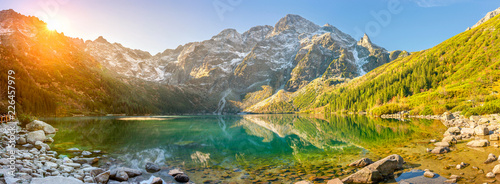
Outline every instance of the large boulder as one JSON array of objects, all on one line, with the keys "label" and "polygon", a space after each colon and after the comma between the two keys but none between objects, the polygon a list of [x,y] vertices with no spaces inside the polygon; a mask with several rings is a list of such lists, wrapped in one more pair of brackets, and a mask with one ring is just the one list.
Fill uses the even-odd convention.
[{"label": "large boulder", "polygon": [[354,167],[364,167],[373,163],[373,161],[371,159],[367,158],[363,158],[361,159],[356,161],[350,164],[349,165],[349,166]]},{"label": "large boulder", "polygon": [[342,180],[343,182],[348,183],[371,183],[378,182],[383,180],[387,177],[393,174],[394,171],[398,169],[402,169],[404,162],[403,158],[396,154],[387,157],[367,166],[355,173]]},{"label": "large boulder", "polygon": [[455,136],[447,136],[443,138],[442,141],[442,142],[446,142],[450,144],[456,144],[457,142],[457,140]]},{"label": "large boulder", "polygon": [[500,140],[500,138],[499,134],[491,134],[489,137],[490,140],[492,141],[496,141]]},{"label": "large boulder", "polygon": [[45,148],[45,150],[50,150],[50,146],[40,141],[36,141],[34,145],[35,147],[36,148],[40,150],[43,148]]},{"label": "large boulder", "polygon": [[500,174],[500,164],[499,164],[495,166],[492,171],[494,174]]},{"label": "large boulder", "polygon": [[469,141],[471,142],[467,143],[467,146],[474,147],[485,147],[489,145],[489,141],[485,139],[479,139],[481,140],[477,140]]},{"label": "large boulder", "polygon": [[485,126],[478,126],[474,128],[474,133],[477,135],[488,135],[489,133],[489,129]]},{"label": "large boulder", "polygon": [[453,114],[448,112],[446,112],[442,115],[442,119],[446,121],[451,120],[455,118]]},{"label": "large boulder", "polygon": [[431,150],[431,153],[437,154],[441,154],[449,152],[451,150],[447,147],[435,147],[435,148]]},{"label": "large boulder", "polygon": [[[121,167],[119,168],[118,168],[110,170],[110,178],[113,179],[120,181],[127,181],[123,179],[127,178],[126,179],[141,175],[142,175],[142,172],[139,170],[129,168]],[[124,176],[126,173],[127,177]]]},{"label": "large boulder", "polygon": [[50,177],[40,178],[33,178],[31,182],[31,184],[83,184],[83,182],[77,179],[72,177],[54,176],[48,176]]},{"label": "large boulder", "polygon": [[450,145],[450,143],[446,142],[438,142],[434,144],[436,147],[449,147]]},{"label": "large boulder", "polygon": [[36,120],[35,120],[30,123],[26,125],[26,129],[29,131],[33,131],[42,130],[47,134],[52,134],[56,133],[55,127],[54,129],[51,125],[50,125],[42,121]]},{"label": "large boulder", "polygon": [[41,142],[45,141],[46,137],[45,136],[45,132],[42,130],[36,130],[38,131],[29,132],[26,137],[27,140],[25,140],[29,143],[34,145],[37,141],[41,141]]},{"label": "large boulder", "polygon": [[107,172],[104,172],[96,176],[94,179],[97,183],[102,184],[106,184],[108,181],[110,177],[110,171],[105,171]]},{"label": "large boulder", "polygon": [[474,129],[472,128],[462,128],[461,130],[461,134],[474,134]]}]

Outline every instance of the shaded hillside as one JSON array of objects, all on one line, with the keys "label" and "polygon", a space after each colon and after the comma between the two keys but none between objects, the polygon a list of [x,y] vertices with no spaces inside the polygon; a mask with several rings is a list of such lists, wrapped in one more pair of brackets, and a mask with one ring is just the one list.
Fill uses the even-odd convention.
[{"label": "shaded hillside", "polygon": [[[115,73],[105,68],[84,50],[84,44],[82,40],[67,37],[62,33],[47,30],[46,24],[35,17],[27,17],[10,10],[0,11],[1,32],[0,37],[0,86],[7,86],[7,70],[15,71],[15,81],[17,108],[17,112],[39,115],[50,115],[93,114],[121,113],[134,114],[193,112],[204,108],[198,105],[201,101],[201,97],[176,87],[148,82],[138,79],[126,79]],[[7,109],[6,95],[0,95],[1,110]]]}]

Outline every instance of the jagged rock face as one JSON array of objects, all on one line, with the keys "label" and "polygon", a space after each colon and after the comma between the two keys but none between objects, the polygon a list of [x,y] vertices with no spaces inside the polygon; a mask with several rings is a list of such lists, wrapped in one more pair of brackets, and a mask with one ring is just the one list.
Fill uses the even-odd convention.
[{"label": "jagged rock face", "polygon": [[147,52],[139,50],[135,50],[127,48],[117,43],[110,43],[102,37],[100,37],[95,40],[86,42],[86,51],[89,52],[106,67],[112,69],[118,73],[123,75],[136,77],[152,81],[160,81],[164,79],[160,76],[161,70],[156,61],[151,59],[152,56]]},{"label": "jagged rock face", "polygon": [[498,8],[495,10],[487,13],[485,17],[484,17],[480,20],[474,25],[470,28],[474,28],[482,24],[492,18],[498,15],[499,13],[500,15],[500,8]]},{"label": "jagged rock face", "polygon": [[372,43],[366,34],[359,42],[328,23],[321,27],[297,15],[287,15],[278,21],[275,26],[256,26],[241,34],[234,29],[227,29],[214,36],[209,40],[185,44],[174,49],[168,49],[153,56],[146,52],[139,51],[125,48],[119,44],[112,44],[101,38],[86,42],[88,52],[99,60],[103,65],[124,75],[167,84],[178,85],[202,90],[208,94],[208,98],[221,99],[221,104],[226,104],[224,98],[236,101],[241,101],[245,94],[261,90],[266,86],[270,86],[273,90],[282,89],[294,92],[318,77],[328,78],[333,77],[352,78],[362,75],[367,72],[398,57],[401,52],[389,53],[383,48]]}]

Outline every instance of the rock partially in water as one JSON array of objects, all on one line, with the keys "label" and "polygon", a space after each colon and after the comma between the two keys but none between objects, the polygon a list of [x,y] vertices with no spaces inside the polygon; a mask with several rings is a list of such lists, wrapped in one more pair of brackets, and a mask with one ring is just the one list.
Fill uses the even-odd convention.
[{"label": "rock partially in water", "polygon": [[153,163],[149,162],[147,162],[145,167],[146,171],[150,173],[155,173],[161,170],[161,168],[157,165]]},{"label": "rock partially in water", "polygon": [[303,180],[303,181],[296,182],[293,184],[314,184],[312,182],[307,180]]},{"label": "rock partially in water", "polygon": [[500,138],[499,134],[491,134],[489,137],[490,141],[498,141]]},{"label": "rock partially in water", "polygon": [[96,157],[94,158],[82,158],[74,157],[76,158],[72,158],[71,160],[76,163],[85,164],[89,164],[91,165],[98,162],[99,160],[100,159]]},{"label": "rock partially in water", "polygon": [[404,164],[404,159],[400,156],[396,154],[387,157],[367,166],[355,173],[342,180],[343,182],[350,183],[369,183],[378,182],[383,180],[390,175],[392,175],[394,171],[398,169],[402,169],[402,165]]},{"label": "rock partially in water", "polygon": [[500,174],[500,164],[499,164],[495,166],[492,171],[494,174]]},{"label": "rock partially in water", "polygon": [[373,163],[373,161],[371,159],[367,158],[363,158],[361,159],[356,161],[350,164],[349,165],[349,166],[354,167],[364,167]]},{"label": "rock partially in water", "polygon": [[487,178],[494,178],[496,175],[492,172],[488,172],[486,175]]},{"label": "rock partially in water", "polygon": [[451,127],[443,134],[448,135],[459,135],[461,133],[461,129],[458,127]]},{"label": "rock partially in water", "polygon": [[184,174],[177,174],[174,178],[176,181],[182,183],[186,183],[190,181],[188,180],[190,180],[188,176]]},{"label": "rock partially in water", "polygon": [[497,160],[497,157],[492,153],[491,152],[488,156],[487,160],[484,162],[486,164],[491,163]]},{"label": "rock partially in water", "polygon": [[326,183],[329,184],[345,184],[338,178],[336,178],[334,179],[330,180]]},{"label": "rock partially in water", "polygon": [[474,129],[472,128],[462,128],[461,130],[461,134],[470,134],[470,135],[474,134]]},{"label": "rock partially in water", "polygon": [[25,140],[29,143],[34,145],[37,141],[41,141],[41,142],[45,141],[46,137],[45,138],[45,134],[43,130],[36,130],[38,131],[29,132],[26,137],[27,140]]},{"label": "rock partially in water", "polygon": [[113,178],[118,181],[127,181],[129,178],[128,174],[125,171],[121,170],[122,171],[118,171]]},{"label": "rock partially in water", "polygon": [[489,145],[489,141],[485,139],[479,139],[481,140],[477,140],[469,141],[471,142],[467,143],[467,146],[474,147],[485,147]]},{"label": "rock partially in water", "polygon": [[430,152],[436,154],[441,154],[446,153],[450,151],[448,147],[436,147]]},{"label": "rock partially in water", "polygon": [[92,154],[92,153],[88,151],[84,151],[80,154],[82,154],[82,156],[88,156]]},{"label": "rock partially in water", "polygon": [[118,168],[110,170],[110,178],[119,181],[126,181],[130,178],[136,177],[137,176],[142,175],[142,172],[139,170],[129,168],[121,167],[119,168]]},{"label": "rock partially in water", "polygon": [[447,142],[438,142],[434,144],[436,147],[448,147],[451,145]]},{"label": "rock partially in water", "polygon": [[48,176],[50,177],[40,178],[33,178],[31,182],[31,184],[83,184],[83,182],[75,178],[71,177],[53,176]]},{"label": "rock partially in water", "polygon": [[425,177],[430,178],[432,178],[436,175],[434,173],[429,171],[425,171],[424,174]]},{"label": "rock partially in water", "polygon": [[443,142],[445,142],[451,144],[456,144],[457,142],[457,140],[455,136],[447,136],[443,138],[442,141]]},{"label": "rock partially in water", "polygon": [[55,128],[54,128],[50,125],[42,121],[36,120],[35,120],[30,123],[26,125],[26,129],[29,131],[36,131],[41,130],[45,132],[43,133],[50,134],[55,134],[56,132]]},{"label": "rock partially in water", "polygon": [[[406,183],[408,184],[413,183],[425,184],[436,183],[445,183],[446,178],[443,177],[438,174],[433,173],[429,170],[426,169],[425,171],[419,170],[412,170],[408,172],[403,173],[398,177],[396,179],[397,183],[401,184]],[[431,175],[434,174],[434,176],[430,177],[426,177]],[[427,176],[424,174],[428,172]]]},{"label": "rock partially in water", "polygon": [[43,148],[45,148],[45,150],[49,150],[51,149],[49,145],[46,144],[41,141],[36,141],[34,145],[35,147],[36,148],[40,150]]},{"label": "rock partially in water", "polygon": [[96,176],[94,179],[97,183],[105,183],[103,184],[107,183],[110,177],[110,171],[105,171],[107,172],[104,172]]},{"label": "rock partially in water", "polygon": [[163,184],[163,182],[161,178],[157,177],[156,176],[150,184]]},{"label": "rock partially in water", "polygon": [[171,170],[170,170],[168,174],[174,177],[179,174],[184,174],[184,172],[183,172],[178,169],[173,169]]}]

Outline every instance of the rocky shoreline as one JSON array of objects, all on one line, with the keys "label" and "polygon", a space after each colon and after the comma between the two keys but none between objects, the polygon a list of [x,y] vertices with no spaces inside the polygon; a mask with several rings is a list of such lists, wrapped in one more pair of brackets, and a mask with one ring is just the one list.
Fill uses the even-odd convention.
[{"label": "rocky shoreline", "polygon": [[54,142],[53,137],[57,131],[53,126],[41,121],[35,120],[24,127],[21,127],[19,122],[10,122],[0,124],[0,132],[2,139],[2,143],[0,147],[0,184],[28,183],[37,184],[81,184],[85,183],[112,184],[122,183],[135,184],[157,184],[168,183],[165,181],[175,181],[181,183],[189,183],[189,177],[183,172],[178,169],[164,169],[154,163],[147,163],[142,169],[136,169],[121,167],[110,162],[101,163],[107,156],[98,150],[90,151],[73,148],[66,150],[75,153],[73,158],[58,153],[50,148],[49,144]]}]

